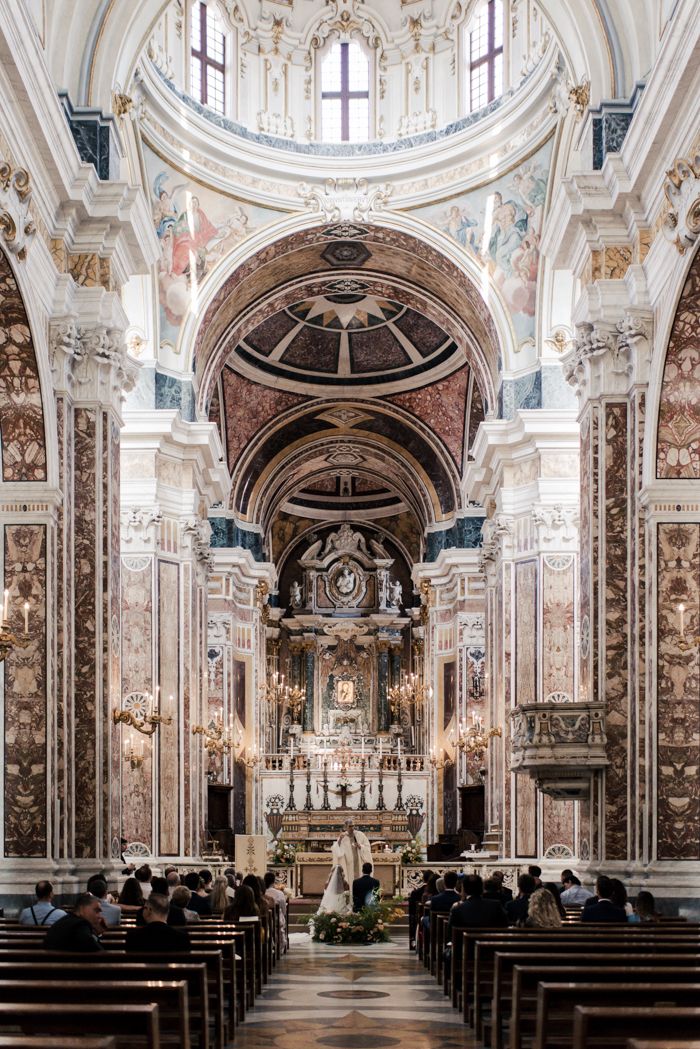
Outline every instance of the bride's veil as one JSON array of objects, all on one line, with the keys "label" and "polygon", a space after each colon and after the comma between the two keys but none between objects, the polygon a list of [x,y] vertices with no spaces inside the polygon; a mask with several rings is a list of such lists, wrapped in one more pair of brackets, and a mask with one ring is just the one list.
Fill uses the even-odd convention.
[{"label": "bride's veil", "polygon": [[345,892],[343,873],[341,866],[336,866],[331,875],[327,890],[329,894],[340,895]]},{"label": "bride's veil", "polygon": [[346,913],[349,909],[345,887],[342,867],[336,866],[331,873],[331,877],[323,895],[319,909],[319,913]]}]

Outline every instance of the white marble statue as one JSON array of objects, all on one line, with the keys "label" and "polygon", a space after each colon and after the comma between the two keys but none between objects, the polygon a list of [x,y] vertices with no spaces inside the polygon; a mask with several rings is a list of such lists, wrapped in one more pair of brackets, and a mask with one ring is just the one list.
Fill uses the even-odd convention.
[{"label": "white marble statue", "polygon": [[302,605],[303,599],[302,590],[299,582],[295,580],[291,583],[290,590],[290,603],[292,608],[299,609]]},{"label": "white marble statue", "polygon": [[402,599],[402,584],[397,580],[391,582],[389,588],[390,594],[389,594],[391,606],[397,608],[401,605]]}]

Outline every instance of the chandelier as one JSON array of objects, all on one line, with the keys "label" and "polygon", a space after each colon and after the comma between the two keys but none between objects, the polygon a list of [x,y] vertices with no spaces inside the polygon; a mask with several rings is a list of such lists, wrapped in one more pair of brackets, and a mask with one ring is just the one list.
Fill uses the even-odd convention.
[{"label": "chandelier", "polygon": [[290,712],[292,723],[299,725],[303,701],[305,694],[301,687],[285,685],[285,676],[275,671],[260,688],[261,699],[272,707],[282,708],[286,705]]},{"label": "chandelier", "polygon": [[433,692],[432,686],[427,686],[419,681],[418,676],[413,673],[408,676],[404,675],[401,684],[389,688],[388,695],[393,723],[399,723],[402,708],[413,706],[417,708],[432,700]]}]

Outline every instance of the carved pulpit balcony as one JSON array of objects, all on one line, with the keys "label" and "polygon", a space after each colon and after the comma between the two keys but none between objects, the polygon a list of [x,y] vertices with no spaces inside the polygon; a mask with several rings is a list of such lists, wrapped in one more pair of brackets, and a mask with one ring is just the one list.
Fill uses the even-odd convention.
[{"label": "carved pulpit balcony", "polygon": [[511,770],[517,773],[527,774],[535,780],[539,789],[555,798],[571,800],[589,797],[593,775],[610,764],[606,756],[605,707],[603,703],[549,701],[519,705],[511,712]]}]

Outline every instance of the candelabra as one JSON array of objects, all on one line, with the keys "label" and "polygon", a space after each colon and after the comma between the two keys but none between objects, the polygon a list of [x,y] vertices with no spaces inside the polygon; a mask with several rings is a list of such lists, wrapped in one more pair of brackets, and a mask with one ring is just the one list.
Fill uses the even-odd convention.
[{"label": "candelabra", "polygon": [[451,738],[452,743],[455,747],[469,755],[481,760],[492,738],[502,736],[502,727],[497,726],[485,731],[482,716],[472,714],[472,725],[467,728],[463,720],[459,727],[459,735],[457,739]]},{"label": "candelabra", "polygon": [[358,806],[358,810],[367,810],[368,807],[366,801],[366,781],[365,777],[366,759],[362,757],[361,762],[360,791],[360,796]]},{"label": "candelabra", "polygon": [[402,764],[399,756],[398,764],[397,787],[397,799],[394,807],[394,811],[401,812],[405,811],[402,795]]},{"label": "candelabra", "polygon": [[324,811],[330,810],[331,806],[330,805],[328,793],[328,764],[327,759],[324,759],[323,764],[323,778],[322,782],[323,792],[323,798],[321,808]]},{"label": "candelabra", "polygon": [[[173,720],[171,716],[162,715],[157,701],[155,710],[153,710],[153,696],[148,693],[133,693],[128,697],[129,707],[121,711],[115,708],[112,715],[114,724],[124,724],[142,734],[150,737],[154,735],[160,725],[171,725]],[[173,697],[168,697],[172,701]]]},{"label": "candelabra", "polygon": [[383,773],[384,759],[380,757],[378,769],[378,784],[377,807],[377,811],[385,811],[385,803],[383,791]]},{"label": "candelabra", "polygon": [[124,762],[128,764],[132,771],[142,768],[144,761],[144,745],[142,740],[136,741],[130,738],[127,748],[124,752]]},{"label": "candelabra", "polygon": [[296,806],[294,796],[294,768],[295,762],[293,757],[290,757],[289,771],[289,797],[287,805],[287,811],[296,811]]},{"label": "candelabra", "polygon": [[299,723],[303,700],[305,695],[304,691],[297,686],[291,687],[285,684],[285,676],[275,672],[260,688],[260,698],[268,704],[281,710],[285,705],[289,708],[293,723]]},{"label": "candelabra", "polygon": [[24,618],[24,633],[16,634],[12,632],[9,620],[9,590],[5,589],[4,593],[3,614],[0,626],[0,662],[4,661],[15,648],[27,648],[31,641],[29,633],[29,602],[25,601],[23,606]]},{"label": "candelabra", "polygon": [[252,753],[248,754],[247,751],[242,751],[239,758],[247,768],[253,769],[260,765],[263,756],[258,751],[257,746],[253,748]]},{"label": "candelabra", "polygon": [[304,807],[304,811],[312,811],[313,809],[311,786],[311,763],[309,758],[307,757],[305,765],[306,769],[306,797]]},{"label": "candelabra", "polygon": [[444,749],[440,751],[440,758],[437,757],[434,749],[432,749],[429,760],[431,765],[436,771],[440,771],[450,764],[451,764],[451,759],[445,755]]},{"label": "candelabra", "polygon": [[433,692],[432,687],[420,682],[416,674],[404,675],[401,684],[391,687],[388,692],[391,714],[393,723],[400,723],[401,708],[413,706],[417,713],[425,702],[432,700]]},{"label": "candelabra", "polygon": [[213,723],[213,727],[201,725],[196,725],[192,727],[192,735],[202,735],[204,747],[210,756],[218,755],[222,755],[233,748],[233,741],[229,736],[224,734],[224,725],[222,719],[216,718]]}]

